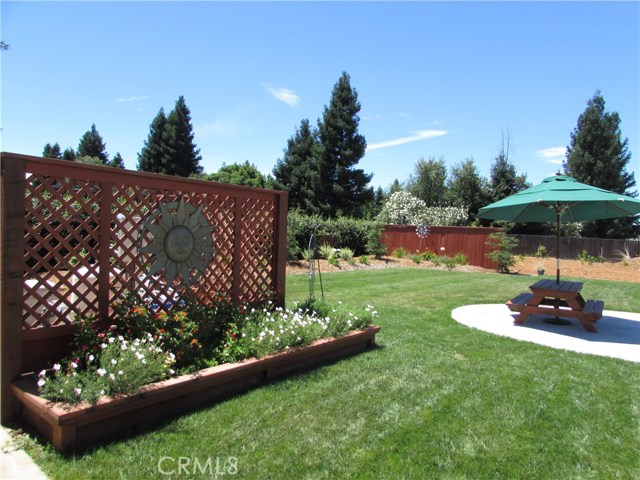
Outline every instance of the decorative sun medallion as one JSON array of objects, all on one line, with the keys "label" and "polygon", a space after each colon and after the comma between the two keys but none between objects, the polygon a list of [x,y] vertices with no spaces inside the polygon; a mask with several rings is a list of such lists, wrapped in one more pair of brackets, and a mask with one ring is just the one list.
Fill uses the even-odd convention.
[{"label": "decorative sun medallion", "polygon": [[[140,249],[141,252],[150,253],[156,257],[148,275],[152,276],[164,269],[168,285],[172,285],[175,279],[180,276],[184,284],[188,286],[201,276],[211,259],[213,252],[212,237],[211,233],[215,227],[208,224],[200,209],[185,203],[183,198],[178,202],[172,202],[165,205],[161,204],[158,209],[149,216],[143,225],[153,237],[152,242]],[[159,221],[155,221],[159,215]]]},{"label": "decorative sun medallion", "polygon": [[427,224],[422,224],[417,226],[416,230],[417,236],[421,238],[421,239],[426,237],[429,233],[429,225]]}]

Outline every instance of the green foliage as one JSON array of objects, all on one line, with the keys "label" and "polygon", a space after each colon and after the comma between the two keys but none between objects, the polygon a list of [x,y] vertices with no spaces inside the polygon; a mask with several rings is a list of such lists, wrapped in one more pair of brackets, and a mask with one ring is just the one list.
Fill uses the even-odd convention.
[{"label": "green foliage", "polygon": [[124,160],[119,152],[117,152],[115,156],[108,162],[108,166],[112,166],[111,167],[124,169],[125,167]]},{"label": "green foliage", "polygon": [[545,258],[549,255],[546,248],[543,244],[539,244],[534,255],[536,258],[541,259]]},{"label": "green foliage", "polygon": [[500,200],[529,187],[529,185],[526,180],[526,174],[518,175],[514,164],[508,159],[508,154],[502,151],[496,158],[492,165],[490,174],[491,178],[490,182],[491,196],[490,200],[493,202]]},{"label": "green foliage", "polygon": [[[588,102],[586,110],[579,116],[576,128],[571,134],[571,140],[564,166],[565,173],[580,182],[622,194],[637,196],[637,191],[632,190],[636,185],[634,174],[626,171],[631,155],[628,148],[628,138],[622,139],[622,134],[619,126],[621,121],[617,112],[606,112],[604,99],[599,89]],[[640,234],[640,227],[637,217],[627,217],[625,218],[601,220],[584,223],[583,228],[583,236],[602,238],[633,238]]]},{"label": "green foliage", "polygon": [[403,247],[399,247],[392,251],[391,256],[395,258],[404,258],[407,256],[409,252]]},{"label": "green foliage", "polygon": [[515,257],[512,252],[518,244],[518,240],[516,238],[509,236],[503,232],[497,232],[489,235],[488,239],[486,243],[492,250],[486,254],[488,258],[497,264],[497,271],[500,273],[509,273],[509,268],[515,264]]},{"label": "green foliage", "polygon": [[362,218],[366,207],[373,201],[373,189],[368,186],[372,176],[355,167],[365,154],[366,140],[358,131],[360,106],[356,90],[350,86],[350,76],[344,71],[333,89],[329,106],[325,106],[322,118],[318,126],[319,150],[317,168],[318,176],[314,183],[315,204],[322,215],[332,218],[339,216]]},{"label": "green foliage", "polygon": [[309,215],[318,213],[319,211],[315,203],[314,186],[318,180],[317,152],[318,146],[317,131],[310,127],[308,119],[304,119],[296,130],[295,134],[289,139],[282,159],[278,160],[273,170],[276,186],[288,192],[289,209],[295,209]]},{"label": "green foliage", "polygon": [[456,265],[458,265],[463,266],[468,264],[468,259],[467,255],[461,252],[458,252],[453,258],[454,261]]},{"label": "green foliage", "polygon": [[262,174],[255,165],[246,161],[242,164],[235,163],[230,165],[223,164],[217,173],[207,174],[192,174],[191,176],[197,179],[222,183],[247,186],[257,188],[271,188],[272,184],[271,179]]},{"label": "green foliage", "polygon": [[306,261],[307,262],[314,260],[314,253],[315,253],[313,249],[303,249],[302,252],[302,259]]},{"label": "green foliage", "polygon": [[328,260],[330,258],[335,256],[335,249],[330,245],[326,243],[325,243],[319,247],[319,253],[323,258]]},{"label": "green foliage", "polygon": [[447,189],[446,196],[448,204],[453,205],[457,205],[466,207],[467,215],[467,224],[473,222],[479,209],[484,206],[490,203],[487,180],[480,175],[473,159],[468,159],[451,168],[450,175],[447,184]]},{"label": "green foliage", "polygon": [[447,171],[445,161],[443,157],[437,160],[432,157],[428,160],[422,159],[417,162],[414,172],[410,177],[407,185],[407,189],[409,193],[423,201],[428,206],[443,206],[445,201]]},{"label": "green foliage", "polygon": [[378,256],[387,253],[381,242],[381,233],[382,225],[377,221],[348,218],[344,217],[333,219],[325,219],[318,215],[307,215],[295,210],[288,213],[287,247],[288,257],[291,260],[299,259],[303,249],[308,248],[309,240],[312,235],[319,236],[330,236],[335,245],[353,250],[355,257],[365,253]]},{"label": "green foliage", "polygon": [[194,138],[190,112],[185,102],[184,97],[180,96],[176,102],[174,109],[166,117],[162,107],[152,122],[148,138],[138,156],[138,169],[143,171],[188,177],[193,174],[197,174],[202,172],[200,151],[193,142]]},{"label": "green foliage", "polygon": [[587,250],[583,249],[578,256],[578,259],[584,267],[584,264],[591,265],[594,263],[603,263],[607,260],[601,255],[597,256],[590,255]]},{"label": "green foliage", "polygon": [[413,262],[417,264],[419,264],[422,262],[423,258],[421,254],[412,254],[410,257]]},{"label": "green foliage", "polygon": [[359,262],[363,265],[370,265],[370,259],[368,255],[361,255],[359,258]]},{"label": "green foliage", "polygon": [[100,161],[102,165],[106,165],[108,162],[108,155],[105,149],[106,145],[103,140],[98,131],[95,124],[92,124],[91,129],[85,133],[80,140],[76,155],[78,157],[97,157]]},{"label": "green foliage", "polygon": [[57,142],[52,146],[49,142],[44,146],[42,156],[46,158],[51,158],[58,159],[62,158],[62,154],[60,146]]},{"label": "green foliage", "polygon": [[467,212],[465,207],[445,206],[427,207],[427,204],[422,200],[407,192],[402,191],[392,194],[384,205],[378,217],[379,222],[387,224],[395,224],[418,225],[425,224],[429,225],[450,226],[464,224],[467,218]]},{"label": "green foliage", "polygon": [[428,249],[425,250],[425,251],[421,253],[422,258],[426,261],[428,261],[433,262],[438,256],[436,253]]}]

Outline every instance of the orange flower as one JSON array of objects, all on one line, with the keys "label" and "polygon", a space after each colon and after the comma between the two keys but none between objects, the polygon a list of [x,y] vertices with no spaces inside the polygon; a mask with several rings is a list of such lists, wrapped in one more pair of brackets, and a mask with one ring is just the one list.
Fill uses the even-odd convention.
[{"label": "orange flower", "polygon": [[194,338],[191,342],[191,346],[192,348],[198,346],[198,340]]}]

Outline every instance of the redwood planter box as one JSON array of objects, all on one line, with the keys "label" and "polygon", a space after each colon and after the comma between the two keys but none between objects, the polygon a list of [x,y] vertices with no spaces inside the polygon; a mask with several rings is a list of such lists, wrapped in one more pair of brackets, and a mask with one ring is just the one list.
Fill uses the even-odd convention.
[{"label": "redwood planter box", "polygon": [[220,365],[146,386],[137,394],[113,398],[103,398],[93,405],[89,404],[70,405],[49,401],[38,396],[36,383],[30,378],[24,378],[12,383],[11,390],[20,403],[24,418],[59,451],[67,451],[132,427],[155,421],[168,419],[198,407],[207,405],[277,377],[332,361],[361,352],[374,345],[379,326],[371,326],[365,330],[352,332],[340,338],[319,340],[306,347],[297,348],[258,359],[251,359],[238,363]]}]

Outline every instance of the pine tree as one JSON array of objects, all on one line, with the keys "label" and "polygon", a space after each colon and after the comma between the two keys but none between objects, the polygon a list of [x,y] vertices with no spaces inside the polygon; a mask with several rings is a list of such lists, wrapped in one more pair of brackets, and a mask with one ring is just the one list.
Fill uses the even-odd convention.
[{"label": "pine tree", "polygon": [[164,164],[164,173],[170,175],[175,175],[187,177],[195,173],[202,173],[202,168],[199,163],[202,158],[199,154],[200,151],[193,142],[194,137],[190,113],[183,96],[180,96],[176,103],[175,107],[168,115],[163,135],[163,146],[166,150],[166,155],[163,156]]},{"label": "pine tree", "polygon": [[138,155],[138,160],[137,169],[141,171],[156,173],[165,173],[164,166],[165,165],[163,141],[167,120],[163,108],[160,108],[159,112],[153,120],[150,126],[150,131],[147,139],[141,151]]},{"label": "pine tree", "polygon": [[278,160],[273,172],[277,186],[288,192],[289,208],[299,210],[307,214],[319,213],[315,204],[313,186],[317,181],[318,175],[315,153],[317,149],[317,132],[311,129],[308,119],[304,119],[296,130],[295,134],[289,139],[282,159]]},{"label": "pine tree", "polygon": [[80,141],[76,154],[77,157],[98,157],[105,166],[108,162],[108,153],[105,151],[106,145],[96,128],[95,124],[92,124],[91,129],[84,134]]},{"label": "pine tree", "polygon": [[318,125],[318,136],[320,144],[318,155],[318,178],[314,185],[315,201],[321,214],[332,218],[338,215],[360,217],[364,214],[365,208],[373,199],[373,189],[368,186],[372,176],[355,167],[365,154],[366,140],[358,131],[360,106],[356,90],[351,88],[349,75],[345,71],[333,88],[330,105],[325,106],[323,116]]},{"label": "pine tree", "polygon": [[508,156],[503,149],[492,164],[490,174],[491,178],[490,193],[492,201],[497,201],[530,187],[526,180],[526,174],[518,175],[514,164],[509,160]]},{"label": "pine tree", "polygon": [[48,158],[60,159],[62,158],[62,154],[61,149],[58,143],[57,142],[53,145],[52,145],[48,142],[44,147],[42,155],[43,157]]},{"label": "pine tree", "polygon": [[124,161],[120,153],[118,151],[115,156],[108,162],[108,165],[115,168],[119,168],[124,169],[125,167]]},{"label": "pine tree", "polygon": [[[632,190],[636,183],[634,174],[626,171],[626,167],[632,157],[628,149],[628,138],[622,140],[619,115],[615,112],[605,112],[605,102],[599,89],[588,102],[586,110],[579,116],[576,128],[572,131],[570,145],[567,149],[566,159],[563,164],[565,173],[580,182],[629,196],[637,196],[637,192]],[[583,224],[582,235],[587,237],[610,238],[632,238],[640,234],[640,227],[632,216],[618,219],[602,220]]]},{"label": "pine tree", "polygon": [[64,160],[71,161],[75,161],[76,159],[76,153],[73,148],[69,147],[64,150],[64,151],[62,155],[62,159]]},{"label": "pine tree", "polygon": [[479,173],[473,159],[470,158],[451,168],[449,179],[447,186],[447,196],[449,204],[467,207],[469,223],[473,221],[479,209],[489,203],[489,199],[487,181]]}]

